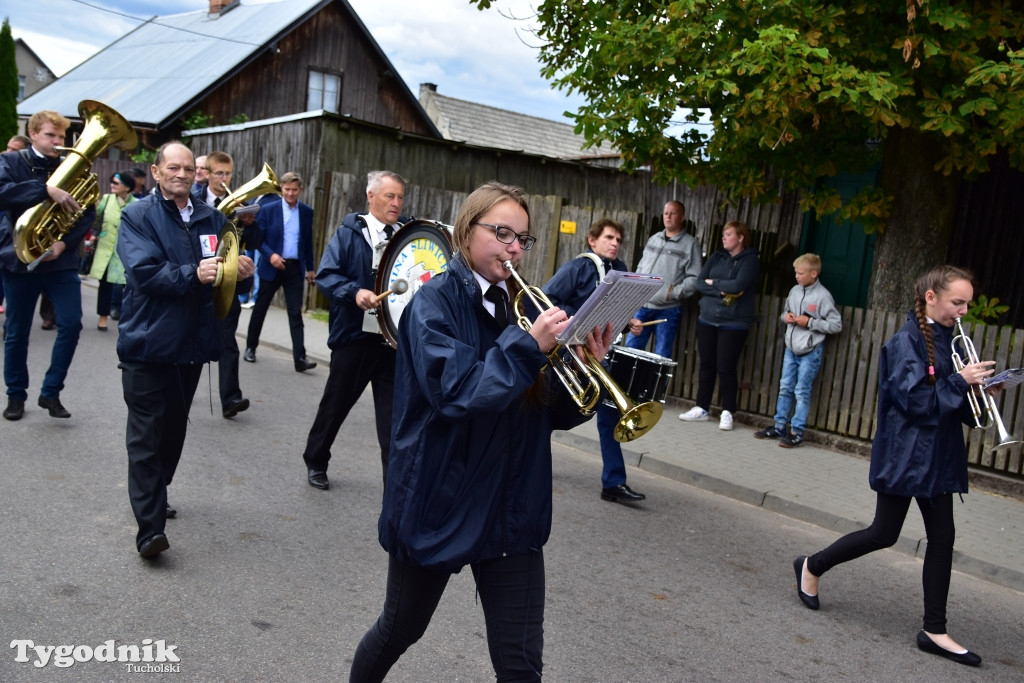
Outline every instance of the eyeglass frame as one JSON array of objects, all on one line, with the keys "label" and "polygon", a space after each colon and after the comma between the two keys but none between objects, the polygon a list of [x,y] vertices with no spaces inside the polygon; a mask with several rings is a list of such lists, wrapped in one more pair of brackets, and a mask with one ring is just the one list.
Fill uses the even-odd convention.
[{"label": "eyeglass frame", "polygon": [[[480,222],[477,221],[473,224],[491,228],[495,233],[495,238],[500,242],[504,244],[511,244],[517,239],[521,248],[525,251],[530,251],[537,242],[537,238],[527,233],[517,233],[508,226]],[[498,236],[499,230],[506,230],[513,236],[511,240],[505,241]]]}]

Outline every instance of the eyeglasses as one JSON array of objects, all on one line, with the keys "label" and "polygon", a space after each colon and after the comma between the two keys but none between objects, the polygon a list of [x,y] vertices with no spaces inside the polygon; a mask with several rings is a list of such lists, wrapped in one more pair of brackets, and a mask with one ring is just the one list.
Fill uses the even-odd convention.
[{"label": "eyeglasses", "polygon": [[487,227],[494,230],[496,239],[500,242],[506,244],[511,244],[514,240],[518,240],[520,247],[525,251],[532,249],[538,238],[525,233],[521,234],[517,233],[507,226],[498,225],[479,222],[475,222],[476,225]]},{"label": "eyeglasses", "polygon": [[222,178],[231,177],[233,173],[232,171],[219,171],[215,172],[212,172],[208,174],[218,178]]}]

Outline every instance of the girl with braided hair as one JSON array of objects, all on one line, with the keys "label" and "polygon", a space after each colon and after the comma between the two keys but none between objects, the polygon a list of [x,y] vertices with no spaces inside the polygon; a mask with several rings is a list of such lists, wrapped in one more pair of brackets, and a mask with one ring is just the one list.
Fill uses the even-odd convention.
[{"label": "girl with braided hair", "polygon": [[979,666],[982,658],[957,644],[946,632],[946,605],[950,580],[954,539],[953,494],[967,493],[967,461],[961,423],[974,421],[966,396],[972,385],[980,385],[993,371],[994,361],[981,361],[956,372],[949,354],[956,318],[964,316],[973,293],[971,272],[944,264],[925,273],[916,281],[914,310],[908,313],[906,324],[883,346],[880,360],[877,427],[872,447],[869,481],[877,496],[875,517],[870,527],[844,536],[825,549],[809,557],[800,556],[793,562],[799,598],[808,609],[819,610],[818,578],[837,565],[896,544],[911,502],[915,498],[923,519],[928,540],[923,566],[924,614],[922,630],[917,633],[918,648],[966,665]]}]

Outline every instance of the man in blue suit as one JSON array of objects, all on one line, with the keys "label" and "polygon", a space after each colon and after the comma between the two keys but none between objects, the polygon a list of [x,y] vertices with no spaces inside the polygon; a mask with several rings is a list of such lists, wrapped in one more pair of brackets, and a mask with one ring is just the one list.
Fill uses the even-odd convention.
[{"label": "man in blue suit", "polygon": [[260,220],[264,231],[264,240],[259,249],[262,256],[258,264],[257,274],[260,279],[260,286],[249,324],[244,360],[248,362],[256,362],[255,352],[266,315],[274,295],[283,286],[291,334],[295,371],[302,372],[316,367],[317,363],[307,360],[304,342],[304,327],[302,318],[303,280],[312,284],[314,277],[312,239],[313,209],[298,200],[304,188],[302,177],[290,171],[281,177],[281,197],[269,196],[261,200]]}]

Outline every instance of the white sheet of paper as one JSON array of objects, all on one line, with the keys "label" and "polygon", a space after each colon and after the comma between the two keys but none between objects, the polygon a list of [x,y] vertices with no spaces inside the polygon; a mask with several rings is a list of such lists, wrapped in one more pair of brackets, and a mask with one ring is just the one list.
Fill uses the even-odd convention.
[{"label": "white sheet of paper", "polygon": [[639,309],[644,306],[661,286],[663,281],[660,276],[619,271],[611,271],[585,302],[580,307],[565,331],[556,339],[560,344],[567,345],[584,344],[587,334],[595,327],[602,327],[611,321],[614,334],[622,330]]}]

